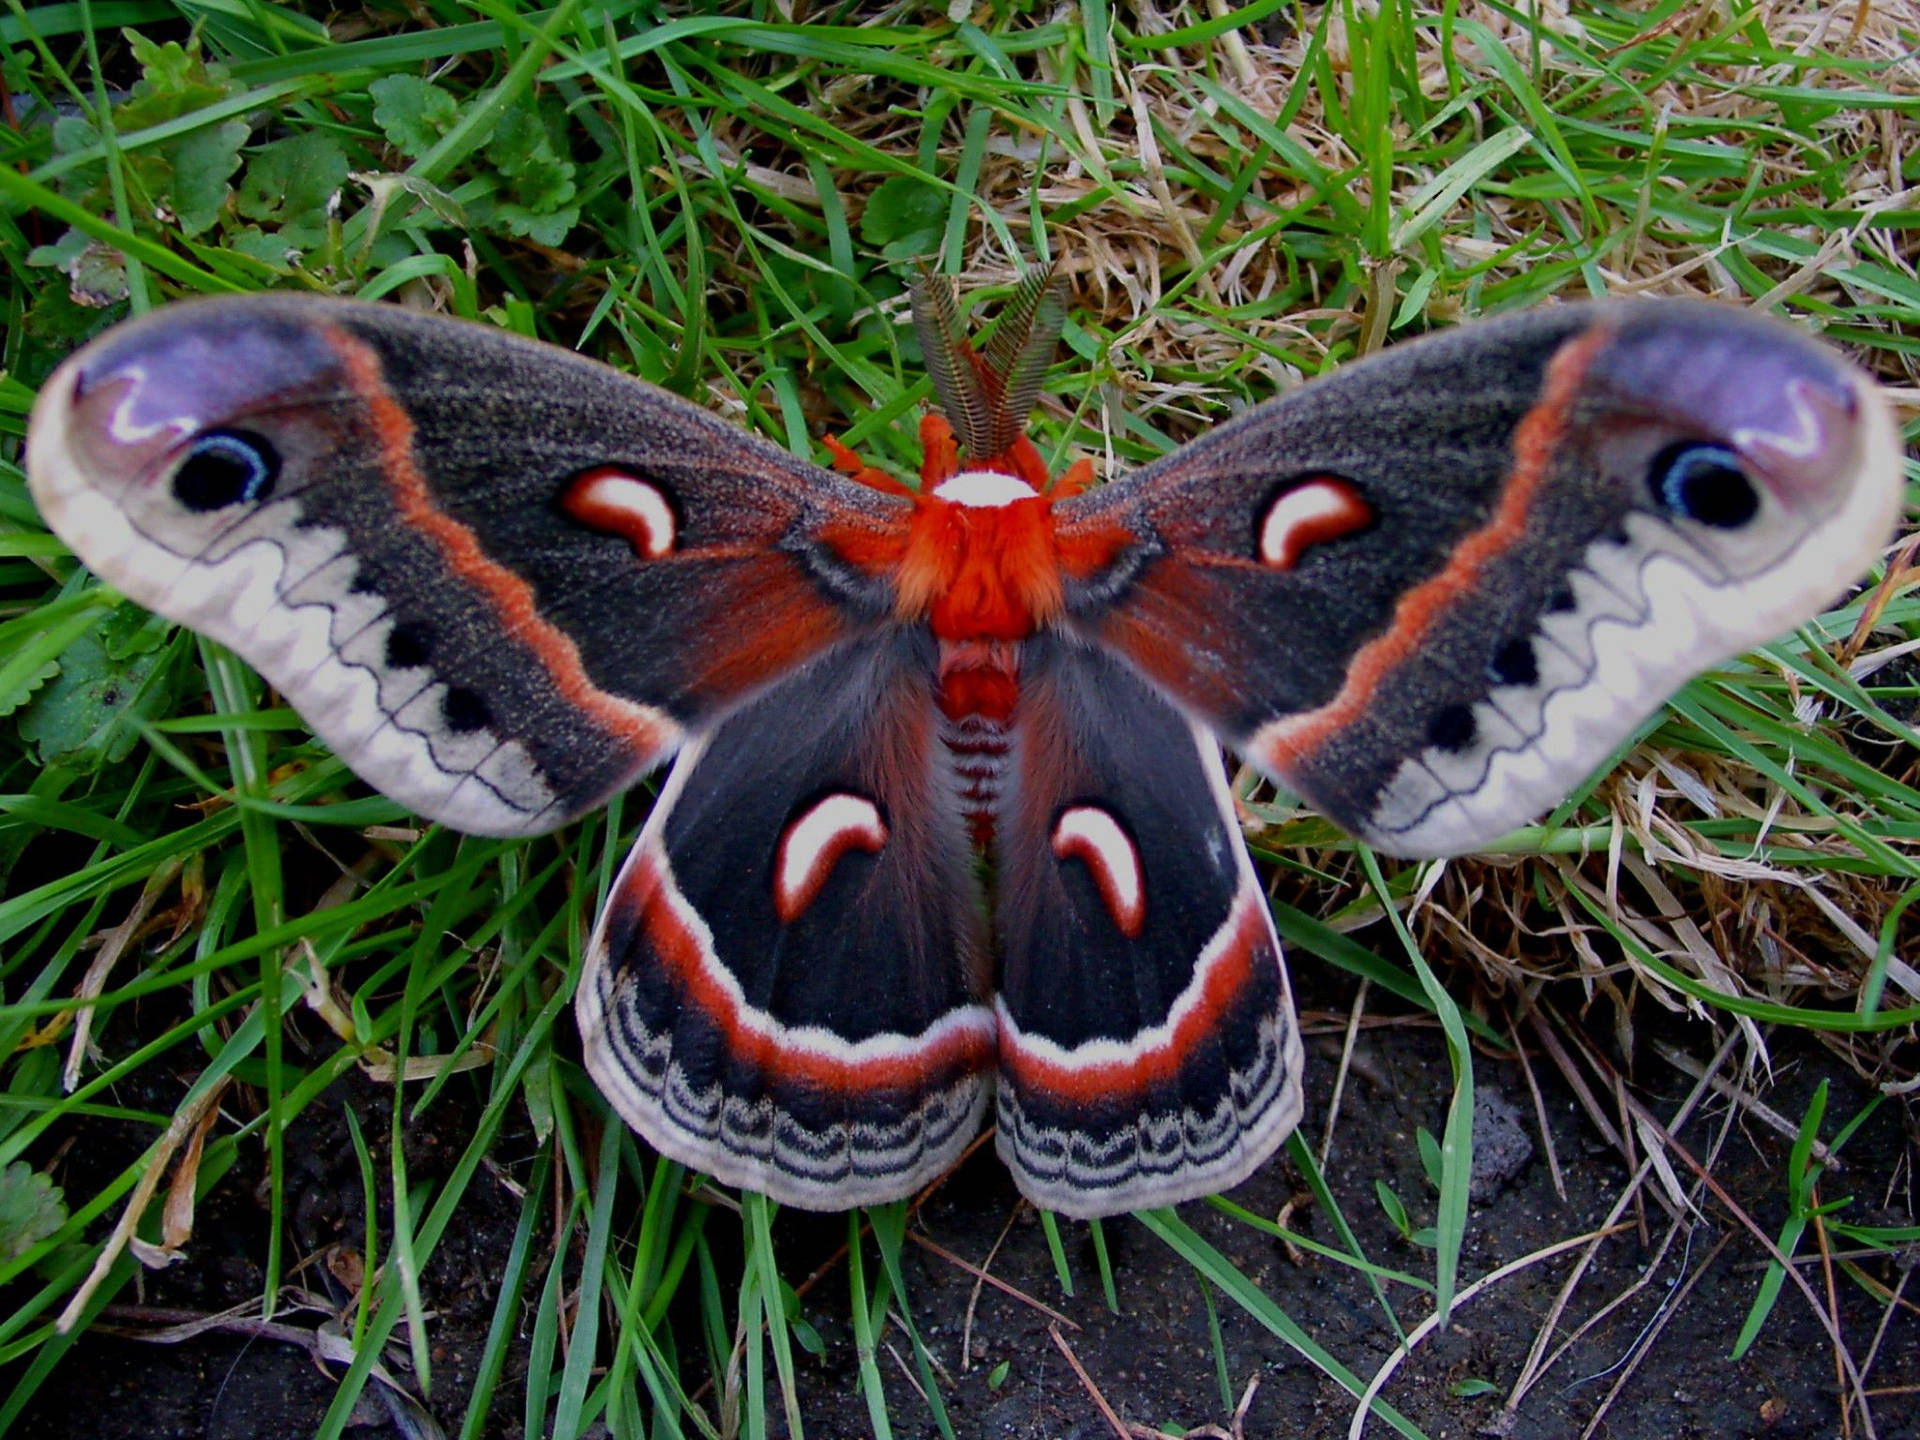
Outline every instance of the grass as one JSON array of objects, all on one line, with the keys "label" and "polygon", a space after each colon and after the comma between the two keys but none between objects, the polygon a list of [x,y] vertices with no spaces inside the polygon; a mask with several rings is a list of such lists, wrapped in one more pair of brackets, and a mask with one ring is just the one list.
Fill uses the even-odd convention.
[{"label": "grass", "polygon": [[[1870,1436],[1913,1375],[1914,1304],[1890,1258],[1919,1237],[1907,1174],[1836,1169],[1860,1125],[1911,1114],[1920,995],[1908,909],[1919,875],[1907,556],[1814,625],[1689,686],[1610,771],[1488,860],[1384,869],[1308,814],[1246,788],[1296,974],[1313,954],[1358,983],[1351,1010],[1328,1020],[1343,1088],[1370,1024],[1439,1020],[1453,1093],[1427,1146],[1372,1134],[1336,1098],[1288,1148],[1301,1208],[1192,1207],[1091,1231],[1046,1219],[1027,1290],[1060,1318],[990,1370],[925,1323],[957,1276],[907,1205],[850,1216],[832,1238],[702,1185],[643,1150],[583,1079],[566,1015],[585,926],[648,802],[645,790],[559,837],[516,846],[427,831],[361,789],[231,656],[135,613],[83,574],[38,523],[17,467],[31,391],[64,352],[109,321],[182,295],[276,286],[405,299],[586,347],[811,454],[822,429],[903,470],[927,387],[900,328],[903,286],[920,258],[976,287],[1005,284],[1015,255],[1060,260],[1076,306],[1037,430],[1044,452],[1124,468],[1325,367],[1441,323],[1563,295],[1639,291],[1739,298],[1825,332],[1891,385],[1912,433],[1920,363],[1918,30],[1893,7],[1459,4],[979,7],[955,22],[936,7],[658,9],[650,4],[440,0],[319,19],[288,6],[106,1],[6,9],[0,216],[5,379],[0,379],[0,1176],[0,1433],[86,1371],[75,1345],[100,1317],[148,1333],[169,1322],[141,1304],[140,1263],[203,1263],[193,1204],[259,1189],[253,1309],[221,1323],[256,1338],[338,1313],[322,1437],[342,1436],[364,1402],[429,1409],[449,1435],[647,1436],[966,1432],[994,1402],[1092,1418],[1101,1382],[1079,1358],[1095,1332],[1123,1359],[1166,1333],[1128,1312],[1133,1274],[1186,1267],[1205,1352],[1178,1387],[1137,1390],[1127,1420],[1228,1426],[1244,1392],[1256,1426],[1280,1430],[1284,1387],[1248,1390],[1292,1351],[1319,1376],[1302,1394],[1374,1433],[1436,1434],[1471,1396],[1578,1428],[1623,1405],[1673,1306],[1654,1309],[1625,1377],[1585,1388],[1555,1344],[1612,1306],[1645,1317],[1644,1280],[1593,1294],[1622,1224],[1639,1230],[1649,1270],[1693,1254],[1686,1217],[1709,1211],[1750,1253],[1740,1347],[1811,1324],[1833,1424]],[[1512,1075],[1516,1053],[1610,1150],[1554,1242],[1496,1270],[1467,1197],[1476,1058]],[[1436,1397],[1386,1384],[1396,1367],[1536,1265],[1561,1286],[1536,1339]],[[1716,1175],[1777,1054],[1824,1077],[1741,1200]],[[335,1134],[356,1201],[327,1254],[299,1222],[286,1145]],[[494,1237],[470,1352],[439,1359],[462,1236]],[[1699,1074],[1677,1106],[1643,1076],[1678,1015]],[[1302,1274],[1351,1286],[1358,1331],[1313,1308]],[[1257,1259],[1278,1243],[1304,1258],[1278,1274]],[[1377,1181],[1403,1213],[1398,1232],[1374,1206]]]}]

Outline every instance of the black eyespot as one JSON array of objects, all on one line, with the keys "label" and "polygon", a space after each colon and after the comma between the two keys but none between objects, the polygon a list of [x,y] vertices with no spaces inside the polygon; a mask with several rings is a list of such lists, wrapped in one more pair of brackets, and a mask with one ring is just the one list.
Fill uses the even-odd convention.
[{"label": "black eyespot", "polygon": [[1428,726],[1428,741],[1435,747],[1449,751],[1462,751],[1473,744],[1477,733],[1477,723],[1470,707],[1466,705],[1452,705],[1435,714]]},{"label": "black eyespot", "polygon": [[173,496],[189,511],[205,513],[242,503],[254,503],[270,495],[280,473],[281,459],[267,439],[251,432],[236,430],[212,430],[195,437],[171,481]]},{"label": "black eyespot", "polygon": [[1549,613],[1565,613],[1573,611],[1578,604],[1571,586],[1561,585],[1553,589],[1546,598],[1545,607]]},{"label": "black eyespot", "polygon": [[456,733],[470,733],[487,728],[491,723],[491,711],[485,700],[474,691],[461,687],[449,687],[442,700],[442,711],[448,727]]},{"label": "black eyespot", "polygon": [[1538,683],[1539,675],[1537,660],[1532,641],[1523,637],[1506,642],[1495,655],[1488,668],[1489,675],[1498,685],[1532,686]]},{"label": "black eyespot", "polygon": [[385,650],[385,659],[388,666],[395,669],[411,669],[425,665],[432,656],[432,639],[425,626],[411,622],[403,622],[395,625],[388,635]]},{"label": "black eyespot", "polygon": [[1738,455],[1723,445],[1683,441],[1665,449],[1652,461],[1647,478],[1655,501],[1666,512],[1715,528],[1734,529],[1749,522],[1759,510],[1759,495],[1741,467]]}]

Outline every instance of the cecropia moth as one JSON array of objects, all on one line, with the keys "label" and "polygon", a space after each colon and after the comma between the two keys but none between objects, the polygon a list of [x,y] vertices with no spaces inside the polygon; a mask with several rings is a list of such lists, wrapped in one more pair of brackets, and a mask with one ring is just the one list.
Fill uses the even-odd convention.
[{"label": "cecropia moth", "polygon": [[1080,1217],[1169,1203],[1233,1185],[1269,1156],[1301,1116],[1301,1047],[1273,923],[1224,779],[1222,743],[1371,845],[1404,856],[1468,852],[1556,802],[1690,675],[1807,618],[1861,572],[1890,534],[1902,488],[1891,418],[1862,374],[1784,325],[1717,306],[1650,302],[1555,306],[1406,343],[1242,415],[1137,471],[1097,487],[1084,464],[1053,480],[1024,432],[1066,305],[1045,276],[1023,281],[981,353],[967,346],[952,289],[923,281],[915,316],[944,419],[930,419],[917,490],[834,451],[843,474],[794,457],[676,397],[553,346],[392,307],[275,295],[180,304],[117,328],[66,362],[43,389],[29,438],[32,490],[47,521],[103,579],[246,656],[365,780],[422,814],[467,832],[522,836],[566,824],[672,758],[664,789],[597,923],[576,995],[587,1066],[620,1113],[666,1156],[798,1206],[828,1209],[897,1198],[950,1166],[994,1108],[1000,1153],[1034,1202]]}]

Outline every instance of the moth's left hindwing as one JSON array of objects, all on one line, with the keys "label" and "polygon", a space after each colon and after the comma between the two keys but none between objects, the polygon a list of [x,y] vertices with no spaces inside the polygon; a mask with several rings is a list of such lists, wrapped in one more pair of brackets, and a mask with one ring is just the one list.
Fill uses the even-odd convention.
[{"label": "moth's left hindwing", "polygon": [[625,1118],[665,1154],[786,1202],[821,1210],[895,1199],[946,1170],[977,1132],[990,1095],[996,1042],[980,890],[951,756],[939,739],[930,636],[907,628],[839,650],[752,699],[682,753],[599,919],[577,1000],[589,1070]]},{"label": "moth's left hindwing", "polygon": [[891,610],[888,586],[844,564],[819,535],[886,533],[904,523],[905,503],[796,459],[686,402],[586,359],[494,329],[365,304],[260,296],[177,305],[115,330],[68,361],[45,386],[33,417],[29,463],[35,499],[49,523],[94,570],[136,600],[228,644],[257,667],[362,777],[414,810],[473,833],[537,833],[591,810],[673,752],[684,736],[791,667],[868,628]]},{"label": "moth's left hindwing", "polygon": [[1701,305],[1627,302],[1551,309],[1461,328],[1354,364],[1216,430],[1125,479],[1058,507],[1063,547],[1097,559],[1068,577],[1067,606],[1075,630],[1121,654],[1251,760],[1349,831],[1394,854],[1452,854],[1481,846],[1564,797],[1685,679],[1804,620],[1859,574],[1888,539],[1903,491],[1898,440],[1885,406],[1864,376],[1788,327],[1741,312]]}]

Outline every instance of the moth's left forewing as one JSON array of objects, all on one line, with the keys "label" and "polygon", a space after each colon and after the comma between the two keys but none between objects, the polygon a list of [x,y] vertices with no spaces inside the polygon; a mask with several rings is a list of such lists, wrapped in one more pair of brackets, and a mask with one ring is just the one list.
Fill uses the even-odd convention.
[{"label": "moth's left forewing", "polygon": [[594,809],[747,694],[890,613],[886,581],[845,561],[822,537],[831,529],[872,550],[904,523],[905,503],[796,459],[687,402],[576,355],[498,330],[385,306],[271,294],[182,303],[118,327],[68,360],[42,390],[29,432],[29,475],[42,515],[92,568],[134,599],[229,645],[256,666],[364,779],[419,812],[470,832],[534,834]]},{"label": "moth's left forewing", "polygon": [[1450,854],[1479,847],[1559,800],[1687,678],[1806,619],[1854,580],[1888,538],[1902,495],[1899,447],[1888,412],[1868,380],[1828,350],[1780,324],[1714,306],[1633,303],[1559,308],[1470,327],[1389,351],[1250,413],[1134,476],[1060,508],[1065,546],[1097,558],[1068,588],[1076,625],[1126,657],[1252,760],[1350,831],[1395,854]]}]

